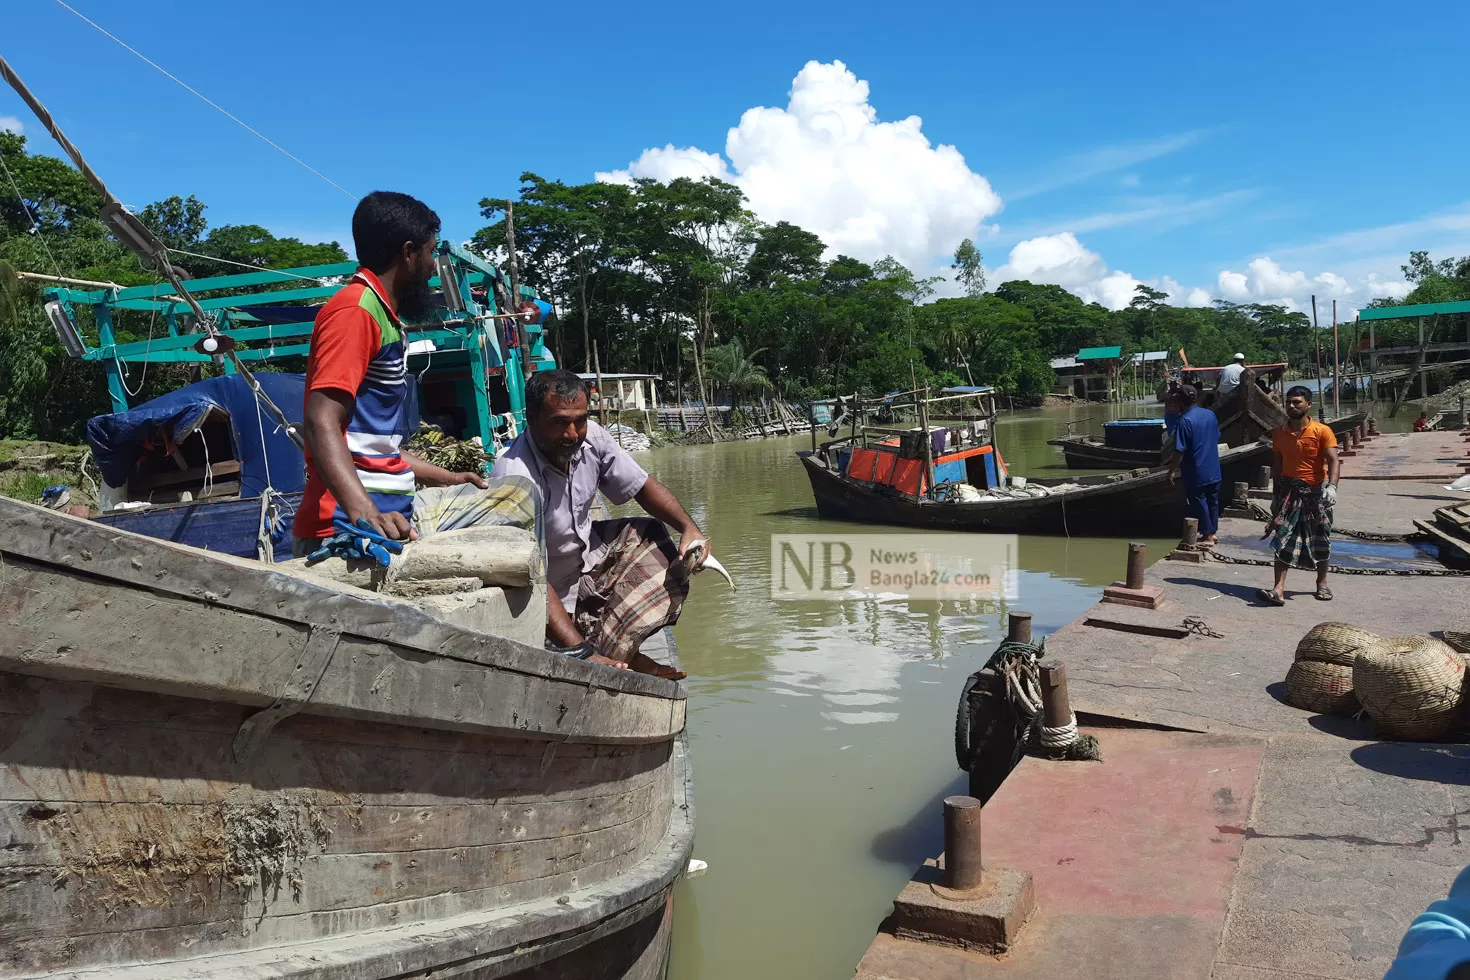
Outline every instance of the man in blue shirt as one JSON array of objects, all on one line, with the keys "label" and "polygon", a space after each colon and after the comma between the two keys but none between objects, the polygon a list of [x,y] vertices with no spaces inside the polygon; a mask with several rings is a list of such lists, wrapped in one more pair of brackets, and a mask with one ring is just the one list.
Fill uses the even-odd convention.
[{"label": "man in blue shirt", "polygon": [[1198,405],[1198,391],[1193,385],[1182,385],[1178,391],[1184,410],[1174,428],[1174,448],[1178,454],[1171,463],[1169,472],[1171,484],[1181,473],[1190,515],[1198,520],[1199,545],[1213,545],[1217,543],[1219,508],[1219,489],[1222,476],[1218,448],[1220,436],[1217,418],[1213,412]]}]

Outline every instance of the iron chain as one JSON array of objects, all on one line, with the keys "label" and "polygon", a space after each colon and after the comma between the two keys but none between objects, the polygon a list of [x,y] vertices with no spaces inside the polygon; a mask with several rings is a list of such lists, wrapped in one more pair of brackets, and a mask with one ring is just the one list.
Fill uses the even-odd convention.
[{"label": "iron chain", "polygon": [[[1329,565],[1328,572],[1336,574],[1383,576],[1470,577],[1470,570],[1462,570],[1445,568],[1432,569],[1359,568]],[[1206,551],[1209,560],[1228,564],[1272,567],[1276,564],[1273,559],[1239,558],[1211,551]]]}]

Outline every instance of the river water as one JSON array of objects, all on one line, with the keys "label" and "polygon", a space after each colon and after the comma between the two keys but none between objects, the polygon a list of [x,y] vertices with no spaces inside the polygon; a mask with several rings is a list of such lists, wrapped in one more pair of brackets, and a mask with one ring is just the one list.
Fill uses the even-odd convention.
[{"label": "river water", "polygon": [[[670,447],[639,455],[641,463],[673,490],[710,536],[713,551],[731,571],[740,589],[733,593],[713,574],[700,575],[675,634],[689,679],[688,727],[693,764],[697,829],[695,854],[710,870],[681,884],[676,893],[672,980],[811,980],[849,978],[894,897],[917,865],[942,850],[939,801],[968,785],[953,756],[953,725],[958,696],[966,675],[979,668],[1004,633],[1004,605],[910,600],[774,601],[770,594],[771,534],[891,530],[819,520],[796,450],[812,445],[804,436],[695,447]],[[1125,540],[1026,536],[1020,539],[1015,608],[1033,612],[1036,633],[1050,633],[1098,601],[1104,586],[1124,576]],[[1077,431],[1097,434],[1105,417],[1161,414],[1158,405],[1083,405],[1002,415],[996,440],[1014,475],[1063,475],[1061,451],[1045,444],[1080,418]],[[1152,541],[1149,556],[1159,556],[1173,541]]]}]

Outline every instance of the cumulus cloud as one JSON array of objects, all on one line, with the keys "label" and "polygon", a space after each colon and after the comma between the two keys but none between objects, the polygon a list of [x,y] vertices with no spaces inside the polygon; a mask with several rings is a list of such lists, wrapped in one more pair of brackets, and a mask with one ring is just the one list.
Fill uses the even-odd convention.
[{"label": "cumulus cloud", "polygon": [[766,221],[791,221],[819,235],[833,252],[872,261],[890,253],[913,269],[924,269],[975,232],[983,220],[999,211],[1003,203],[985,178],[971,170],[955,146],[929,142],[918,116],[882,122],[869,101],[869,86],[839,61],[824,63],[809,61],[794,78],[787,106],[749,108],[727,135],[724,156],[692,147],[649,148],[624,169],[597,173],[597,180],[626,182],[634,178],[719,177],[742,187],[754,212]]},{"label": "cumulus cloud", "polygon": [[1123,309],[1131,302],[1140,281],[1122,270],[1110,270],[1100,255],[1088,249],[1070,231],[1057,234],[1037,237],[1020,242],[1013,247],[1006,263],[995,270],[991,278],[997,284],[1016,279],[1059,285],[1088,302],[1096,302],[1111,310]]},{"label": "cumulus cloud", "polygon": [[24,127],[20,120],[14,116],[0,115],[0,131],[9,131],[16,134],[24,134]]},{"label": "cumulus cloud", "polygon": [[1409,284],[1401,280],[1385,279],[1373,272],[1353,282],[1334,272],[1326,271],[1310,276],[1303,270],[1288,270],[1268,256],[1253,259],[1243,272],[1225,269],[1217,276],[1217,291],[1220,297],[1233,303],[1255,303],[1280,305],[1292,310],[1309,311],[1313,294],[1329,306],[1334,299],[1339,301],[1339,315],[1354,315],[1357,308],[1378,297],[1403,298],[1410,290]]}]

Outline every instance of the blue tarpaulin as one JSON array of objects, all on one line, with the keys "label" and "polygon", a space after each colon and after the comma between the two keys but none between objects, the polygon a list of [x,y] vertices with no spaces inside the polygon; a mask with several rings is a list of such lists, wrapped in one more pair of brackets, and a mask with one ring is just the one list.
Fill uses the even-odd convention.
[{"label": "blue tarpaulin", "polygon": [[[268,484],[284,494],[304,490],[305,477],[303,456],[266,408],[259,406],[249,385],[240,375],[227,375],[195,383],[144,403],[126,412],[94,417],[87,424],[87,438],[106,484],[119,488],[127,482],[143,449],[143,443],[161,428],[178,444],[198,427],[213,408],[229,415],[236,457],[240,464],[240,497],[258,497]],[[304,401],[304,375],[264,372],[254,375],[267,395],[293,423],[301,423]]]}]

